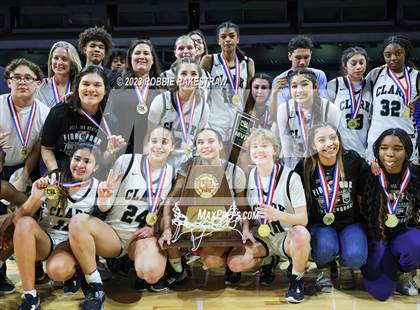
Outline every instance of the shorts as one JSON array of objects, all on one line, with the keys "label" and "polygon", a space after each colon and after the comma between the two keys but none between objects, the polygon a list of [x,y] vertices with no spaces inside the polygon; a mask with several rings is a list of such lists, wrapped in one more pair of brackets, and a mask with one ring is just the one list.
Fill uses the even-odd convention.
[{"label": "shorts", "polygon": [[57,247],[59,245],[63,243],[68,242],[68,235],[66,234],[60,234],[49,232],[45,230],[44,230],[45,232],[48,236],[50,240],[51,244],[51,248],[49,253],[45,259],[46,260],[48,260],[52,253]]},{"label": "shorts", "polygon": [[257,229],[258,231],[258,227],[253,227],[251,231],[255,239],[259,242],[265,247],[267,254],[266,256],[272,256],[276,255],[280,257],[280,261],[291,261],[292,259],[286,254],[284,246],[285,240],[287,236],[287,232],[284,232],[276,234],[276,236],[262,237],[258,234]]},{"label": "shorts", "polygon": [[134,234],[135,233],[124,233],[120,232],[114,228],[113,228],[120,240],[121,244],[121,251],[119,255],[117,258],[121,257],[127,254],[128,254],[128,248],[133,240],[137,239],[136,238]]}]

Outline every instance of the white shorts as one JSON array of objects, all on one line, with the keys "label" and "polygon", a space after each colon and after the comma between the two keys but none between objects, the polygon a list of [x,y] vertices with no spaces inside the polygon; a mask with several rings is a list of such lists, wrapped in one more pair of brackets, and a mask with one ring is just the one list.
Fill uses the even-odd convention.
[{"label": "white shorts", "polygon": [[267,252],[267,256],[272,256],[276,255],[279,256],[281,261],[286,261],[290,260],[291,262],[291,258],[286,254],[284,246],[285,240],[287,236],[287,232],[285,232],[277,233],[276,236],[262,237],[258,234],[257,229],[258,231],[258,227],[253,227],[251,232],[256,240],[262,244],[265,248]]}]

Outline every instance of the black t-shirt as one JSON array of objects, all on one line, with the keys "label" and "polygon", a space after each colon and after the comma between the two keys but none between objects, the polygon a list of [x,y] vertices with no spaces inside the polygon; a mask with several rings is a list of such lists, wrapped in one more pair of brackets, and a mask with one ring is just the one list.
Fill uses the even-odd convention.
[{"label": "black t-shirt", "polygon": [[[359,156],[358,153],[352,150],[344,151],[343,157],[344,179],[342,174],[339,188],[339,192],[334,211],[335,219],[331,226],[335,229],[340,230],[346,226],[353,223],[360,222],[360,208],[356,196],[362,194],[362,189],[360,179],[360,173],[367,165],[364,159]],[[323,223],[323,217],[325,214],[325,206],[321,184],[317,172],[317,167],[311,177],[311,189],[305,188],[305,191],[311,190],[311,198],[308,203],[308,208],[309,226],[318,223]],[[323,166],[327,181],[331,187],[332,185],[334,166]],[[295,170],[301,177],[304,185],[303,174],[303,159],[297,165]]]},{"label": "black t-shirt", "polygon": [[[71,108],[68,103],[60,103],[52,108],[46,119],[43,129],[41,142],[44,147],[54,148],[54,152],[58,165],[60,166],[72,151],[75,144],[82,142],[92,143],[98,146],[102,151],[106,151],[107,141],[107,137],[102,131],[85,116]],[[101,123],[102,115],[101,110],[92,116],[104,129],[104,125]],[[112,121],[107,119],[107,122],[110,128],[112,128]]]}]

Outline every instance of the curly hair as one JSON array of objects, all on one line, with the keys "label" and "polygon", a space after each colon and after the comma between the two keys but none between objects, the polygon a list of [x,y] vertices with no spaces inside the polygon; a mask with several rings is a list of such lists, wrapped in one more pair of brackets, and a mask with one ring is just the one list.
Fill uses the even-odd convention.
[{"label": "curly hair", "polygon": [[87,29],[81,33],[79,34],[78,47],[80,52],[83,53],[83,50],[89,42],[94,41],[98,41],[102,42],[105,46],[105,55],[108,55],[109,52],[112,47],[112,38],[110,34],[106,31],[104,27],[100,27],[96,26]]},{"label": "curly hair", "polygon": [[[371,238],[382,240],[386,239],[385,230],[385,222],[388,214],[385,194],[382,189],[375,175],[369,173],[366,182],[364,192],[362,198],[362,213],[367,223],[368,233]],[[409,163],[409,159],[413,151],[413,145],[408,135],[404,130],[397,128],[392,128],[383,132],[375,142],[373,148],[374,155],[380,166],[384,168],[379,158],[379,152],[380,146],[384,138],[391,135],[399,138],[404,147],[406,154],[406,158],[403,164],[402,171],[409,167],[411,174],[411,179],[405,191],[409,201],[413,207],[410,219],[409,224],[414,226],[418,226],[420,218],[420,167]],[[387,179],[390,175],[383,169]]]}]

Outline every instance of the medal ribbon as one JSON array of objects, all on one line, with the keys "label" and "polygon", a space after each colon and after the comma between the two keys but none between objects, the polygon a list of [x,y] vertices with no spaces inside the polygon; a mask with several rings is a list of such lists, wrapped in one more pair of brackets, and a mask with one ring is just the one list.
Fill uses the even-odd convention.
[{"label": "medal ribbon", "polygon": [[233,76],[230,70],[230,68],[226,60],[223,55],[223,53],[219,53],[219,60],[221,63],[228,80],[228,82],[230,86],[231,91],[234,95],[238,95],[239,90],[240,72],[240,66],[238,58],[235,52],[235,56],[234,62],[235,64],[235,73]]},{"label": "medal ribbon", "polygon": [[406,64],[404,71],[404,83],[406,84],[406,88],[400,80],[396,73],[394,72],[389,68],[387,68],[387,73],[388,75],[391,79],[397,86],[399,88],[403,95],[404,104],[409,107],[409,103],[411,96],[412,89],[411,84],[411,78],[409,72],[408,67]]},{"label": "medal ribbon", "polygon": [[307,138],[308,132],[308,128],[305,121],[303,110],[301,109],[300,108],[298,104],[295,104],[295,108],[297,116],[298,121],[298,125],[301,135],[303,145],[304,143],[304,148],[306,149]]},{"label": "medal ribbon", "polygon": [[[274,164],[271,172],[268,189],[266,198],[265,203],[266,206],[271,206],[273,199],[276,186],[276,182],[278,174],[278,165]],[[257,192],[258,194],[258,200],[261,207],[264,203],[263,185],[259,174],[257,170],[256,169],[255,178],[255,183],[258,184]],[[262,220],[260,217],[260,223],[263,224],[267,224],[267,219]]]},{"label": "medal ribbon", "polygon": [[149,89],[148,83],[144,82],[141,87],[141,89],[140,91],[139,86],[137,86],[133,89],[135,89],[135,92],[140,104],[145,105],[147,104],[147,101]]},{"label": "medal ribbon", "polygon": [[181,130],[185,144],[188,144],[192,127],[193,117],[194,117],[196,101],[194,96],[194,99],[190,109],[190,115],[189,122],[187,125],[180,98],[179,97],[179,93],[177,92],[174,97],[175,97],[175,101],[177,109],[178,116],[180,123]]},{"label": "medal ribbon", "polygon": [[390,214],[395,214],[398,207],[400,197],[406,188],[411,178],[411,173],[410,171],[407,167],[403,175],[403,179],[400,186],[400,190],[395,200],[391,203],[390,194],[387,188],[388,188],[388,183],[385,175],[383,171],[381,170],[379,176],[378,174],[378,179],[381,186],[385,194],[387,201],[387,205],[389,213]]},{"label": "medal ribbon", "polygon": [[321,186],[323,193],[323,198],[325,206],[326,213],[330,213],[334,212],[335,206],[337,201],[339,190],[339,185],[341,177],[340,169],[339,165],[339,161],[337,160],[334,168],[333,177],[333,181],[331,189],[326,178],[324,170],[321,164],[318,161],[318,175],[320,180]]},{"label": "medal ribbon", "polygon": [[146,173],[146,189],[148,196],[148,209],[150,213],[154,213],[156,210],[160,200],[161,195],[163,190],[163,187],[165,180],[167,168],[165,163],[165,165],[161,170],[158,181],[158,184],[156,188],[155,192],[153,192],[152,171],[150,163],[148,157],[144,162],[145,169]]},{"label": "medal ribbon", "polygon": [[[60,102],[62,97],[61,97],[58,86],[53,76],[50,80],[50,84],[51,86],[54,99],[55,103],[54,106]],[[66,86],[65,93],[64,95],[67,95],[70,91],[71,87],[71,83],[70,80],[69,80]]]},{"label": "medal ribbon", "polygon": [[107,137],[108,138],[112,135],[108,125],[106,121],[105,117],[103,117],[103,121],[105,129],[102,128],[95,120],[92,116],[81,108],[80,110],[83,115],[87,118],[99,129],[104,133]]},{"label": "medal ribbon", "polygon": [[28,121],[26,127],[25,133],[23,133],[20,118],[15,106],[11,97],[11,95],[10,94],[7,98],[8,106],[17,135],[20,142],[23,147],[27,147],[30,137],[35,119],[37,107],[38,107],[36,101],[33,102],[31,108],[29,115]]},{"label": "medal ribbon", "polygon": [[59,184],[63,186],[64,187],[69,188],[73,188],[82,187],[88,185],[91,181],[91,179],[87,179],[89,180],[77,181],[73,181],[63,182]]},{"label": "medal ribbon", "polygon": [[361,88],[358,97],[356,97],[355,91],[352,84],[350,79],[347,74],[346,79],[348,87],[347,88],[349,95],[351,106],[351,117],[352,119],[356,119],[358,115],[361,108],[362,104],[363,93],[366,81],[367,80],[363,79],[362,87]]}]

